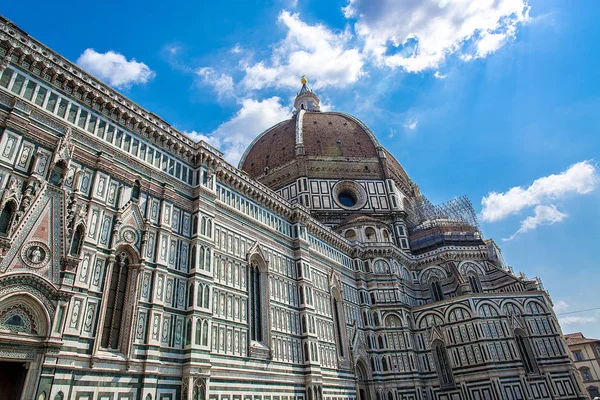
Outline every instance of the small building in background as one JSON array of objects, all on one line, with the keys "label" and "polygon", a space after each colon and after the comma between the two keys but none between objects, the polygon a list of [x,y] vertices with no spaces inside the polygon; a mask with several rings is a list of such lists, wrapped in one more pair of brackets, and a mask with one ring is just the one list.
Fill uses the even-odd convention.
[{"label": "small building in background", "polygon": [[564,335],[576,367],[581,375],[585,389],[589,394],[591,399],[600,398],[600,339],[587,338],[580,332],[569,334]]}]

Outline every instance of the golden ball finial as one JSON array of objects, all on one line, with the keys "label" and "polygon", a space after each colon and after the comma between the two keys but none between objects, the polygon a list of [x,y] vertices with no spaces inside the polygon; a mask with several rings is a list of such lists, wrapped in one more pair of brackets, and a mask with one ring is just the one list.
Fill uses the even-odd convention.
[{"label": "golden ball finial", "polygon": [[304,86],[307,82],[307,80],[306,76],[303,75],[301,78],[301,82]]}]

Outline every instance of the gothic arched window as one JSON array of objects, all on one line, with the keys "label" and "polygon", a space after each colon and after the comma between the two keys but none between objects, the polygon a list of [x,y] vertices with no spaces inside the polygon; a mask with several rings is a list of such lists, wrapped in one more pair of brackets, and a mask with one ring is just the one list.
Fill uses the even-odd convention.
[{"label": "gothic arched window", "polygon": [[200,232],[202,235],[206,235],[206,219],[203,215],[203,217],[201,217],[200,230]]},{"label": "gothic arched window", "polygon": [[108,296],[106,296],[107,304],[103,328],[101,345],[105,348],[115,350],[120,350],[120,344],[121,329],[123,325],[123,312],[127,295],[127,287],[129,275],[130,261],[128,254],[124,252],[118,255],[112,267],[109,286]]},{"label": "gothic arched window", "polygon": [[185,340],[185,344],[189,345],[191,344],[192,332],[192,321],[193,320],[189,319],[186,324]]},{"label": "gothic arched window", "polygon": [[472,294],[473,293],[482,293],[482,289],[480,281],[478,276],[474,275],[469,275],[468,279]]},{"label": "gothic arched window", "polygon": [[192,220],[192,235],[196,235],[198,231],[198,220],[197,216],[194,216]]},{"label": "gothic arched window", "polygon": [[[193,304],[194,292],[194,284],[193,282],[188,285],[188,307],[193,307],[194,303]],[[199,290],[201,290],[200,288]],[[200,292],[199,293],[200,295]]]},{"label": "gothic arched window", "polygon": [[453,386],[454,382],[452,370],[447,353],[447,351],[443,343],[439,340],[432,343],[432,349],[437,372],[439,381],[441,386],[444,387]]},{"label": "gothic arched window", "polygon": [[434,302],[444,300],[444,294],[440,283],[439,280],[435,279],[430,282],[430,291],[432,299]]},{"label": "gothic arched window", "polygon": [[337,345],[339,355],[343,357],[345,356],[344,351],[344,345],[342,329],[343,329],[342,321],[341,317],[342,313],[341,305],[337,298],[338,292],[333,298],[334,325],[338,347]]},{"label": "gothic arched window", "polygon": [[209,272],[211,271],[211,256],[210,249],[207,249],[206,252],[206,257],[204,265],[204,269]]},{"label": "gothic arched window", "polygon": [[195,335],[195,339],[194,343],[197,345],[200,345],[201,343],[201,334],[202,324],[202,320],[198,319],[197,318],[196,324]]},{"label": "gothic arched window", "polygon": [[263,294],[261,288],[261,274],[257,265],[252,263],[250,266],[250,276],[248,282],[249,287],[250,305],[249,309],[250,319],[250,333],[251,340],[262,342],[263,340],[263,331],[262,327],[263,323],[262,312],[262,296]]},{"label": "gothic arched window", "polygon": [[538,368],[536,359],[529,339],[524,331],[520,329],[516,329],[514,333],[515,335],[515,341],[525,368],[526,372],[529,374],[534,374],[538,372]]},{"label": "gothic arched window", "polygon": [[10,226],[14,216],[16,209],[14,201],[8,201],[0,214],[0,234],[8,234]]},{"label": "gothic arched window", "polygon": [[198,287],[196,303],[196,306],[201,307],[202,307],[203,285],[199,283]]},{"label": "gothic arched window", "polygon": [[204,290],[204,300],[203,307],[205,308],[209,308],[210,297],[210,293],[209,286],[207,285]]},{"label": "gothic arched window", "polygon": [[202,345],[204,346],[208,346],[208,341],[209,325],[207,320],[204,320],[202,324]]},{"label": "gothic arched window", "polygon": [[201,246],[199,250],[199,263],[198,267],[201,269],[206,269],[204,268],[205,262],[205,251],[204,247]]},{"label": "gothic arched window", "polygon": [[197,268],[196,261],[196,252],[197,250],[195,245],[193,245],[190,254],[190,265],[192,269],[193,269]]}]

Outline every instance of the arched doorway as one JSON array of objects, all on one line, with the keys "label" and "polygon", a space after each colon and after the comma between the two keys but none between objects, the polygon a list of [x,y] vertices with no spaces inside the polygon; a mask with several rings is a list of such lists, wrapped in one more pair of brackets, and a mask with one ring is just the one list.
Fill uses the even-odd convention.
[{"label": "arched doorway", "polygon": [[0,357],[0,399],[19,400],[23,398],[33,398],[40,371],[44,351],[44,343],[49,335],[50,327],[49,315],[43,305],[35,298],[27,293],[17,292],[0,299],[0,343],[5,346],[10,346],[14,342],[27,340],[33,351],[29,350],[20,354],[20,349],[14,347],[14,352],[7,351],[10,355]]},{"label": "arched doorway", "polygon": [[370,400],[368,384],[368,374],[367,369],[364,363],[360,359],[356,365],[357,389],[357,400]]}]

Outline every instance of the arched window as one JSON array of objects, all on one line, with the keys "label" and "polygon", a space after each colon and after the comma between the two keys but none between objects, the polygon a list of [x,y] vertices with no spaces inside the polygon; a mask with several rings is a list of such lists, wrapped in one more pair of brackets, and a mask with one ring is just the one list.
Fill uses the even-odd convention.
[{"label": "arched window", "polygon": [[304,360],[305,362],[309,362],[310,360],[310,355],[308,347],[308,345],[305,341],[304,346]]},{"label": "arched window", "polygon": [[379,316],[377,312],[373,312],[373,318],[375,326],[379,326],[380,324]]},{"label": "arched window", "polygon": [[[261,273],[257,263],[251,262],[249,270],[248,289],[250,300],[249,310],[250,336],[251,340],[262,342],[264,338],[263,325],[264,318],[263,317],[263,291],[261,279]],[[266,292],[264,295],[268,295]]]},{"label": "arched window", "polygon": [[139,180],[135,180],[134,186],[133,186],[131,194],[132,199],[137,200],[140,198],[141,185]]},{"label": "arched window", "polygon": [[538,368],[536,359],[531,346],[529,339],[524,331],[520,329],[515,329],[515,341],[525,368],[526,372],[529,374],[534,374],[538,372]]},{"label": "arched window", "polygon": [[204,320],[202,324],[202,345],[204,346],[208,346],[208,339],[209,329],[209,325],[207,320]]},{"label": "arched window", "polygon": [[338,353],[340,357],[345,357],[344,348],[343,332],[342,331],[344,328],[341,317],[343,312],[338,297],[341,298],[341,297],[337,291],[333,297],[334,326],[336,333],[336,337],[338,345]]},{"label": "arched window", "polygon": [[348,229],[344,234],[345,238],[351,241],[357,240],[356,239],[356,231],[353,229]]},{"label": "arched window", "polygon": [[203,215],[201,218],[200,228],[200,232],[202,235],[206,235],[206,219]]},{"label": "arched window", "polygon": [[198,319],[197,318],[196,324],[195,335],[195,339],[194,343],[197,345],[200,345],[201,343],[201,336],[202,324],[202,320]]},{"label": "arched window", "polygon": [[196,304],[198,307],[202,307],[203,291],[203,286],[202,284],[198,284],[197,293]]},{"label": "arched window", "polygon": [[384,341],[382,336],[380,336],[382,335],[378,336],[378,341],[379,349],[385,349]]},{"label": "arched window", "polygon": [[207,219],[207,223],[206,236],[211,237],[212,237],[212,223],[211,219]]},{"label": "arched window", "polygon": [[198,230],[198,220],[197,216],[194,216],[192,220],[192,235],[193,235],[197,234]]},{"label": "arched window", "polygon": [[388,363],[386,357],[384,357],[386,356],[382,357],[382,367],[383,371],[388,371]]},{"label": "arched window", "polygon": [[431,297],[434,302],[444,300],[444,294],[440,283],[439,280],[435,279],[430,282],[430,291]]},{"label": "arched window", "polygon": [[190,254],[190,265],[192,269],[193,269],[197,268],[196,261],[196,252],[197,250],[195,245],[193,245]]},{"label": "arched window", "polygon": [[194,284],[193,282],[188,285],[188,307],[193,307],[194,303],[193,304],[194,292]]},{"label": "arched window", "polygon": [[204,247],[201,246],[199,250],[199,263],[198,267],[201,269],[206,269],[204,268],[205,262],[205,251]]},{"label": "arched window", "polygon": [[447,353],[447,351],[444,345],[441,341],[437,340],[432,345],[432,349],[437,372],[439,381],[441,386],[444,387],[454,386],[454,382],[452,370]]},{"label": "arched window", "polygon": [[11,223],[14,217],[14,214],[16,210],[15,203],[12,201],[8,201],[0,214],[0,234],[8,234]]},{"label": "arched window", "polygon": [[127,286],[129,275],[129,266],[131,261],[126,252],[121,252],[116,258],[113,264],[110,278],[108,296],[106,296],[107,304],[104,321],[101,346],[105,348],[115,350],[120,350],[120,343],[121,329],[123,325],[123,312],[127,295]]},{"label": "arched window", "polygon": [[480,281],[478,276],[474,275],[469,275],[468,279],[472,294],[473,293],[482,293],[482,289]]},{"label": "arched window", "polygon": [[211,256],[210,249],[207,249],[206,252],[206,258],[204,266],[204,269],[209,272],[211,271]]},{"label": "arched window", "polygon": [[84,230],[82,225],[79,225],[75,230],[71,243],[70,254],[72,256],[77,257],[80,255],[84,234]]},{"label": "arched window", "polygon": [[207,285],[204,290],[204,302],[203,307],[205,308],[209,308],[210,297],[210,293],[209,286]]},{"label": "arched window", "polygon": [[386,327],[391,328],[398,328],[402,327],[402,323],[399,317],[393,314],[386,317],[385,322]]},{"label": "arched window", "polygon": [[185,343],[186,345],[190,345],[191,344],[192,332],[192,320],[190,319],[188,319],[186,325],[185,339]]},{"label": "arched window", "polygon": [[588,367],[583,367],[579,369],[581,375],[584,382],[592,381],[593,379],[593,377]]},{"label": "arched window", "polygon": [[384,229],[383,232],[383,239],[385,242],[389,242],[390,240],[390,236],[387,230]]},{"label": "arched window", "polygon": [[371,227],[367,227],[365,230],[365,237],[367,242],[375,242],[376,240],[376,234],[375,229]]}]

